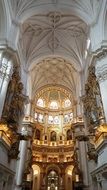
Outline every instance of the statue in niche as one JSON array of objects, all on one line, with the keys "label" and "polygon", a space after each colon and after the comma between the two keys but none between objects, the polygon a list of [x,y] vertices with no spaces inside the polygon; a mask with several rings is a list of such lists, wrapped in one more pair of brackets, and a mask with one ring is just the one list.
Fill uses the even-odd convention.
[{"label": "statue in niche", "polygon": [[40,140],[40,130],[38,129],[36,129],[35,135],[35,139]]},{"label": "statue in niche", "polygon": [[72,133],[70,129],[68,129],[67,132],[67,140],[72,140]]},{"label": "statue in niche", "polygon": [[53,131],[52,130],[50,140],[52,141],[56,141],[56,133],[57,132]]}]

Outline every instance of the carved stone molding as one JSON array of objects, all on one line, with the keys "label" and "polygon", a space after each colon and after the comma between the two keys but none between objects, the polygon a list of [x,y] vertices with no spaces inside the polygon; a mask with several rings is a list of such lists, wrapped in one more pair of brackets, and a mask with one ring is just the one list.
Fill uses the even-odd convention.
[{"label": "carved stone molding", "polygon": [[96,75],[99,82],[103,82],[103,81],[107,80],[107,64],[103,65],[105,66],[99,67],[97,68]]},{"label": "carved stone molding", "polygon": [[107,54],[107,46],[100,46],[102,47],[98,49],[94,52],[92,52],[92,59],[91,63],[93,63],[93,65],[95,65],[94,62],[95,64],[96,60],[100,60],[104,58]]}]

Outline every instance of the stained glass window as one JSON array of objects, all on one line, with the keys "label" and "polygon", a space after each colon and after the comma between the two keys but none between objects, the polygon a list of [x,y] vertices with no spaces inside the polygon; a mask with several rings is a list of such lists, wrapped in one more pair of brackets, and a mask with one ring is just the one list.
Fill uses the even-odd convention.
[{"label": "stained glass window", "polygon": [[38,116],[38,122],[44,123],[43,122],[43,116],[44,115],[40,114]]},{"label": "stained glass window", "polygon": [[49,115],[48,119],[48,123],[51,124],[53,124],[53,119],[54,121],[53,116]]},{"label": "stained glass window", "polygon": [[37,102],[37,106],[42,107],[46,106],[44,104],[44,100],[41,98],[39,98]]},{"label": "stained glass window", "polygon": [[54,119],[54,124],[60,124],[60,120],[59,116],[55,116]]},{"label": "stained glass window", "polygon": [[50,104],[50,109],[58,109],[58,103],[56,101],[52,101]]},{"label": "stained glass window", "polygon": [[71,101],[68,99],[66,99],[64,103],[65,105],[65,107],[70,107],[71,105]]}]

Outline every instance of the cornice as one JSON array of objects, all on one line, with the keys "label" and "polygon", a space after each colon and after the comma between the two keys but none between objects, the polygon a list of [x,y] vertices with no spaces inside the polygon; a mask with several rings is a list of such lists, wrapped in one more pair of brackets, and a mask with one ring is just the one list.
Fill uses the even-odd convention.
[{"label": "cornice", "polygon": [[92,53],[91,63],[93,63],[94,61],[94,64],[96,60],[103,59],[107,54],[107,45],[103,45],[105,46],[102,46],[95,51],[93,52]]}]

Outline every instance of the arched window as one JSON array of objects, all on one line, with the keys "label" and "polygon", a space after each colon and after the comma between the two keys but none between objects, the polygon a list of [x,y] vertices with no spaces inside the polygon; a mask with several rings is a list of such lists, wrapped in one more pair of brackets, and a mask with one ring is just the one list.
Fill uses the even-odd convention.
[{"label": "arched window", "polygon": [[53,116],[49,115],[48,119],[48,123],[51,124],[53,124],[53,120],[54,120]]},{"label": "arched window", "polygon": [[0,90],[2,88],[3,84],[5,78],[7,78],[12,75],[12,69],[13,71],[12,62],[7,60],[6,58],[2,58],[2,55],[0,58]]},{"label": "arched window", "polygon": [[73,113],[71,113],[73,112],[69,113],[70,121],[73,121]]},{"label": "arched window", "polygon": [[59,116],[55,116],[54,119],[54,124],[60,124],[60,120]]},{"label": "arched window", "polygon": [[58,109],[58,103],[56,101],[52,101],[50,104],[50,109]]},{"label": "arched window", "polygon": [[39,114],[38,117],[38,122],[43,123],[43,118],[44,118],[42,114]]},{"label": "arched window", "polygon": [[40,97],[37,101],[37,106],[41,107],[45,107],[45,103],[43,99],[41,98]]},{"label": "arched window", "polygon": [[70,119],[68,114],[64,115],[64,123],[69,123]]},{"label": "arched window", "polygon": [[68,99],[66,99],[64,103],[65,108],[72,106],[71,105],[71,101]]}]

